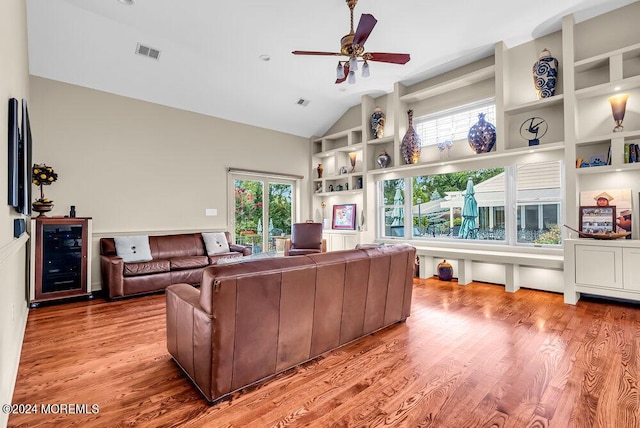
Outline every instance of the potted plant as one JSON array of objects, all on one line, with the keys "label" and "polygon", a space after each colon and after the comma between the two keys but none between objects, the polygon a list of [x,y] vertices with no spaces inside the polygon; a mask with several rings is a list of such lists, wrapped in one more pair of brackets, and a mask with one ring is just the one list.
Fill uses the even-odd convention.
[{"label": "potted plant", "polygon": [[44,164],[34,164],[32,168],[32,183],[40,187],[40,197],[32,205],[33,211],[40,212],[39,216],[44,216],[44,213],[50,211],[53,207],[53,201],[52,201],[45,197],[43,190],[43,185],[50,185],[57,180],[58,176],[53,169],[53,168]]}]

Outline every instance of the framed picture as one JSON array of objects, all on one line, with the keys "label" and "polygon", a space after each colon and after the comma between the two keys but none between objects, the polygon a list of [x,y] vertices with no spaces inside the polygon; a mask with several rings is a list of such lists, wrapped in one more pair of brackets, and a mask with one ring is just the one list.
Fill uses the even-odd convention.
[{"label": "framed picture", "polygon": [[355,230],[356,218],[356,204],[342,204],[338,205],[333,205],[333,214],[332,229],[345,230]]},{"label": "framed picture", "polygon": [[580,218],[580,231],[588,233],[604,233],[608,231],[615,232],[616,226],[616,206],[581,206],[579,214]]},{"label": "framed picture", "polygon": [[[632,231],[632,216],[633,212],[632,195],[632,191],[630,188],[622,189],[605,188],[595,190],[581,191],[579,205],[587,207],[595,205],[599,207],[615,207],[615,213],[616,217],[613,232],[619,233]],[[628,235],[625,239],[632,239],[632,235]]]}]

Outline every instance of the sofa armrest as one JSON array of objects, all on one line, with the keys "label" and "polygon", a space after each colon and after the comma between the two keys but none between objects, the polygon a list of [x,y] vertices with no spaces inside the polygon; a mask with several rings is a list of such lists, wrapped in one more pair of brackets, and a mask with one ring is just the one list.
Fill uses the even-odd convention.
[{"label": "sofa armrest", "polygon": [[212,387],[212,329],[211,316],[202,310],[199,303],[200,291],[189,284],[181,283],[169,286],[166,290],[166,321],[167,349],[173,358],[182,368],[210,402],[213,398]]},{"label": "sofa armrest", "polygon": [[102,286],[103,289],[107,288],[110,300],[111,299],[124,296],[123,280],[124,270],[124,262],[121,257],[109,255],[110,256],[100,255]]},{"label": "sofa armrest", "polygon": [[248,256],[252,254],[252,247],[248,245],[230,244],[229,245],[230,251],[234,252],[238,252],[242,253],[243,256]]}]

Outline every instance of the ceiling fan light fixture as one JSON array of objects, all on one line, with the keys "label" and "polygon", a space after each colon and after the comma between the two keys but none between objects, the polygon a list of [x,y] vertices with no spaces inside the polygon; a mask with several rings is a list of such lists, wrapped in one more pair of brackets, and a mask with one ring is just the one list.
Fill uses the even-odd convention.
[{"label": "ceiling fan light fixture", "polygon": [[370,76],[370,70],[368,62],[365,60],[362,67],[362,77],[364,77],[365,78]]},{"label": "ceiling fan light fixture", "polygon": [[337,75],[337,79],[344,79],[345,77],[344,68],[341,62],[339,61],[336,69]]},{"label": "ceiling fan light fixture", "polygon": [[355,71],[359,70],[358,69],[357,62],[357,58],[355,57],[351,57],[349,61],[349,66],[350,70]]},{"label": "ceiling fan light fixture", "polygon": [[347,80],[349,84],[355,84],[356,82],[356,76],[354,71],[352,70],[350,70],[348,74],[348,78]]},{"label": "ceiling fan light fixture", "polygon": [[347,59],[340,59],[336,70],[336,84],[343,83],[346,79],[350,83],[355,83],[355,73],[358,69],[358,60],[363,62],[363,68],[362,77],[369,77],[370,73],[368,61],[384,62],[394,64],[404,64],[410,60],[409,54],[379,52],[373,53],[366,52],[364,44],[368,39],[377,22],[376,18],[370,14],[362,14],[358,23],[357,28],[354,32],[354,27],[353,10],[359,0],[345,0],[350,10],[350,32],[340,39],[340,52],[335,52],[294,50],[291,54],[298,55],[327,56],[341,56]]}]

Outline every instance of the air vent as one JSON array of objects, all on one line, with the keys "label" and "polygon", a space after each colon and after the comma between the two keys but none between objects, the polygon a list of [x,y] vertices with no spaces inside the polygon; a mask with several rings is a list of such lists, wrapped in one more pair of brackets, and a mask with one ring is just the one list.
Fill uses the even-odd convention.
[{"label": "air vent", "polygon": [[148,57],[153,59],[158,60],[160,52],[159,50],[147,46],[141,45],[143,44],[138,43],[136,49],[136,54],[137,54]]},{"label": "air vent", "polygon": [[297,104],[301,106],[306,107],[308,105],[310,101],[302,98],[300,98],[299,100],[298,98]]}]

